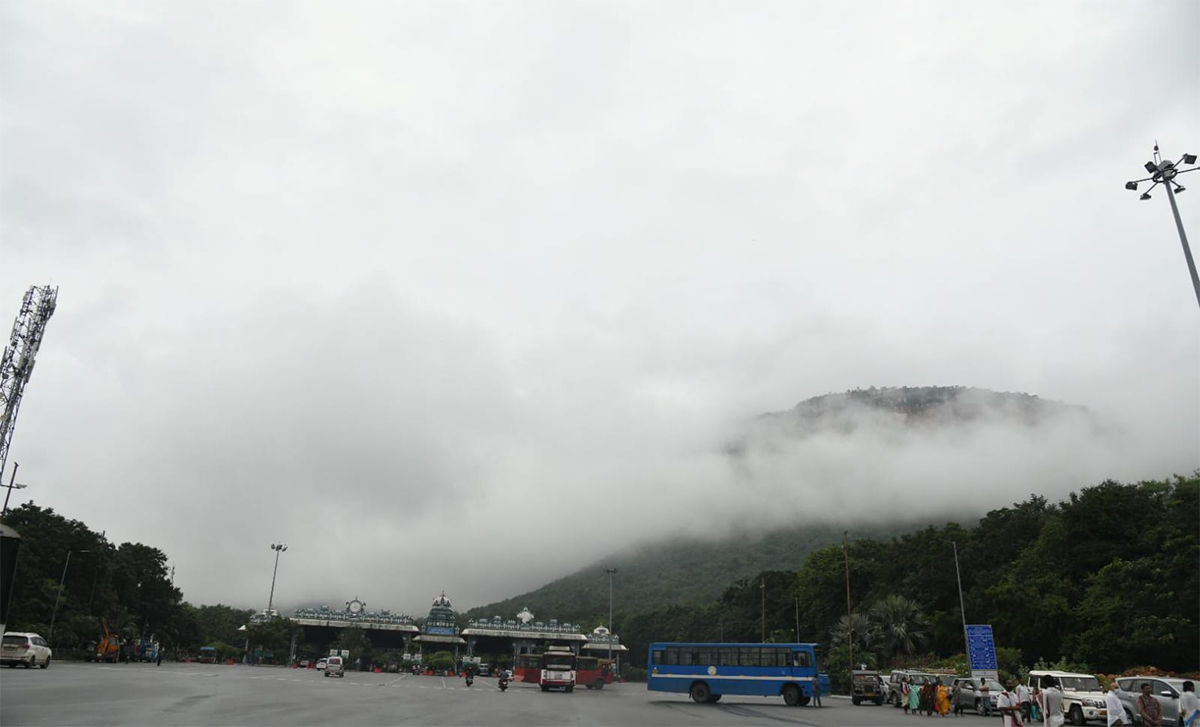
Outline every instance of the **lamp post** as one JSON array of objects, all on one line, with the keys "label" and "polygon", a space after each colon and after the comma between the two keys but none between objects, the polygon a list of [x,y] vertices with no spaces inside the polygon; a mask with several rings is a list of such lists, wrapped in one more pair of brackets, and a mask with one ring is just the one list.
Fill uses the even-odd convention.
[{"label": "lamp post", "polygon": [[[618,572],[616,568],[605,568],[604,571],[609,577],[610,594],[609,613],[608,653],[609,663],[613,665],[613,576]],[[619,664],[616,671],[619,676]]]},{"label": "lamp post", "polygon": [[19,463],[14,463],[14,469],[10,478],[10,483],[2,486],[7,487],[7,492],[4,501],[3,507],[0,511],[0,515],[7,514],[9,499],[14,489],[23,489],[27,487],[25,484],[15,483],[16,472],[19,468]]},{"label": "lamp post", "polygon": [[266,616],[269,620],[272,614],[273,598],[273,594],[275,586],[280,553],[286,551],[288,546],[285,544],[272,544],[271,549],[275,551],[276,555],[271,588]]},{"label": "lamp post", "polygon": [[850,579],[848,553],[848,531],[844,531],[843,536],[843,545],[845,561],[846,592],[847,596],[847,638],[849,653],[849,659],[851,672],[854,668],[853,653],[853,626],[850,589]]},{"label": "lamp post", "polygon": [[1156,141],[1153,151],[1153,160],[1145,163],[1144,168],[1152,175],[1142,179],[1126,182],[1125,188],[1132,191],[1137,191],[1139,182],[1152,181],[1152,186],[1140,195],[1140,200],[1147,200],[1151,198],[1149,191],[1161,183],[1166,191],[1188,267],[1198,304],[1200,304],[1200,279],[1185,233],[1174,195],[1187,190],[1175,180],[1179,174],[1195,171],[1199,168],[1194,166],[1190,169],[1180,169],[1180,164],[1196,165],[1197,155],[1187,153],[1183,154],[1180,159],[1174,162],[1162,158]]},{"label": "lamp post", "polygon": [[952,541],[956,570],[956,576],[960,601],[960,609],[962,620],[964,635],[964,641],[966,648],[966,653],[970,655],[970,643],[967,634],[967,624],[965,616],[965,607],[961,583],[961,577],[956,542]]},{"label": "lamp post", "polygon": [[51,620],[47,640],[52,639],[55,621],[63,589],[65,585],[65,579],[72,552],[87,553],[91,551],[84,549],[82,550],[69,550],[66,558],[54,607]]}]

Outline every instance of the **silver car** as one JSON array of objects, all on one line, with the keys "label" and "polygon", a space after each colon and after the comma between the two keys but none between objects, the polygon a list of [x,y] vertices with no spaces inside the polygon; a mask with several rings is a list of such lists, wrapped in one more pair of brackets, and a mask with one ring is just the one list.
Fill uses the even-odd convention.
[{"label": "silver car", "polygon": [[1183,679],[1169,678],[1153,676],[1135,676],[1133,677],[1121,677],[1116,680],[1121,690],[1118,696],[1126,712],[1126,720],[1128,724],[1140,725],[1142,721],[1137,710],[1136,700],[1142,694],[1142,684],[1150,684],[1151,693],[1161,705],[1164,726],[1179,724],[1179,697],[1182,692]]},{"label": "silver car", "polygon": [[[981,687],[985,679],[977,678],[959,678],[954,680],[954,684],[960,687],[957,694],[952,697],[952,707],[959,707],[973,710],[979,714],[983,714],[983,703],[984,697]],[[997,714],[997,700],[1000,693],[1004,691],[1003,686],[994,679],[986,679],[987,689],[988,712]]]}]

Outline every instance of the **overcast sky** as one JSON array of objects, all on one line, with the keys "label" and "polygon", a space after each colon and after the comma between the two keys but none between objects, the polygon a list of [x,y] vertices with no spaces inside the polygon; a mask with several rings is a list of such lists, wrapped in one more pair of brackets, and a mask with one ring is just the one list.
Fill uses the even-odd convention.
[{"label": "overcast sky", "polygon": [[[514,595],[590,563],[617,547],[674,532],[718,531],[729,518],[769,523],[859,515],[864,497],[929,502],[895,493],[969,496],[979,507],[1006,505],[1038,490],[1056,496],[1104,478],[1158,478],[1200,467],[1200,316],[1164,194],[1142,203],[1122,183],[1140,175],[1156,138],[1170,156],[1200,151],[1200,3],[800,2],[138,3],[7,0],[0,7],[0,325],[6,330],[30,284],[61,288],[11,446],[29,497],[120,541],[141,541],[168,552],[188,601],[265,608],[275,541],[291,545],[280,561],[277,606],[351,600],[422,615],[443,588],[459,609]],[[1022,391],[1087,406],[1106,422],[1102,438],[1068,425],[1033,437],[997,425],[901,442],[881,430],[755,461],[749,474],[730,467],[720,448],[755,415],[850,387],[935,384]],[[1200,174],[1179,199],[1185,224],[1200,241]]]}]

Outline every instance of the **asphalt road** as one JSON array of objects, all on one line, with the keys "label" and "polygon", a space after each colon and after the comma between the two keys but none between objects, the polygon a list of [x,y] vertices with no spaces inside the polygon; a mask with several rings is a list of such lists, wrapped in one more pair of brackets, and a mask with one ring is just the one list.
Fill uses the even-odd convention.
[{"label": "asphalt road", "polygon": [[114,665],[54,663],[48,670],[0,669],[0,723],[6,727],[25,725],[148,725],[502,725],[506,726],[545,725],[805,725],[811,727],[882,727],[915,725],[1000,726],[999,718],[907,716],[890,706],[854,706],[845,698],[826,698],[824,707],[788,707],[779,699],[725,697],[718,705],[694,704],[684,695],[649,693],[643,684],[614,685],[603,690],[542,693],[536,685],[513,684],[506,693],[499,692],[494,679],[480,678],[468,689],[461,679],[451,678],[349,672],[344,679],[323,677],[322,672],[265,667],[183,664],[120,664]]}]

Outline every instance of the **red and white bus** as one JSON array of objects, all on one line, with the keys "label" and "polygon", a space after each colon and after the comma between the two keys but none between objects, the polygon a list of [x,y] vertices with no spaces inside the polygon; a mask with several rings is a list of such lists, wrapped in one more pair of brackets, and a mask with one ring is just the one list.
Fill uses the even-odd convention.
[{"label": "red and white bus", "polygon": [[562,688],[566,692],[572,692],[576,684],[576,655],[568,650],[562,651],[553,650],[545,652],[542,656],[542,665],[539,682],[542,692],[548,691],[553,688]]}]

